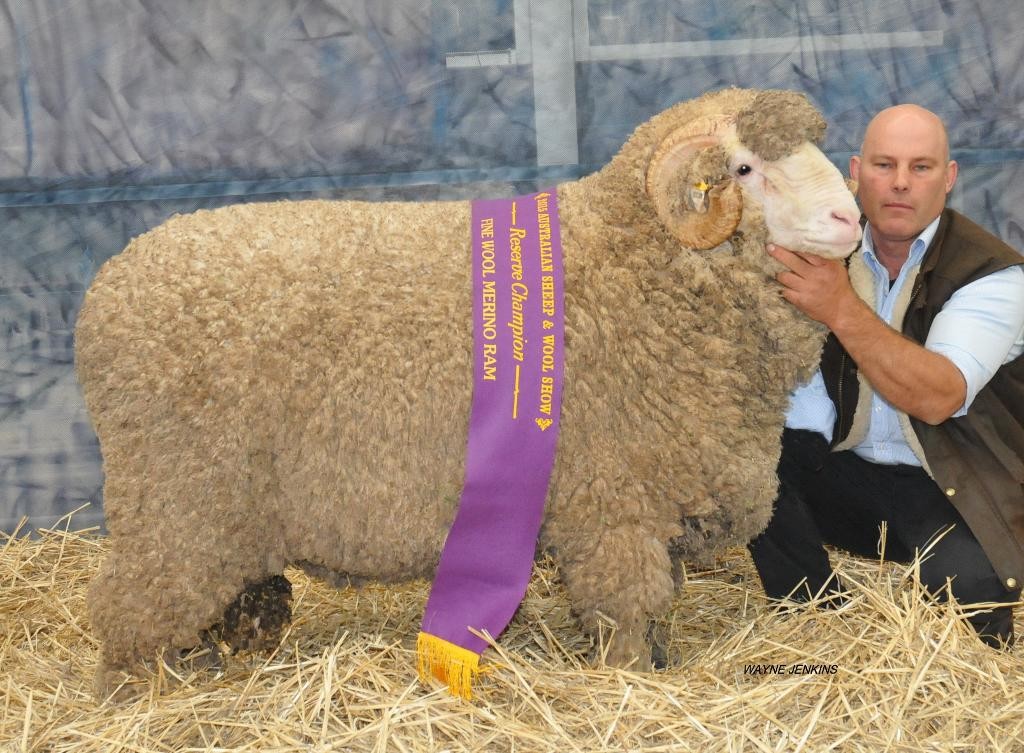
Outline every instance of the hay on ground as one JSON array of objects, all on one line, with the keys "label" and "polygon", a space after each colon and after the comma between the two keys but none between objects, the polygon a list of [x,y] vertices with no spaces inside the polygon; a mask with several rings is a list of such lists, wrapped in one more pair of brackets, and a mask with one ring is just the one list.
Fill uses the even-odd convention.
[{"label": "hay on ground", "polygon": [[86,618],[85,593],[108,544],[94,533],[49,530],[36,537],[0,536],[0,751],[349,751],[766,751],[1024,751],[1024,654],[1019,647],[1002,653],[983,646],[950,605],[926,604],[909,567],[833,555],[852,599],[838,610],[808,609],[789,611],[767,603],[745,550],[726,551],[713,569],[692,572],[666,623],[672,668],[647,675],[608,668],[590,660],[591,648],[571,614],[555,569],[541,562],[517,618],[484,660],[489,669],[470,704],[415,679],[415,639],[429,584],[335,590],[296,571],[286,572],[294,587],[294,622],[275,652],[231,656],[220,671],[161,666],[155,673],[133,682],[134,700],[98,703],[91,693],[98,648]]}]

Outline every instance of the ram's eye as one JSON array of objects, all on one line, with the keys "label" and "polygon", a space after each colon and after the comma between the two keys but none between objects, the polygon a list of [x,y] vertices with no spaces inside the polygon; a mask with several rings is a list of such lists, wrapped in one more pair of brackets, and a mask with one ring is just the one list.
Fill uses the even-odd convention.
[{"label": "ram's eye", "polygon": [[750,173],[752,170],[751,166],[746,164],[742,164],[736,169],[736,173],[741,176],[744,176]]}]

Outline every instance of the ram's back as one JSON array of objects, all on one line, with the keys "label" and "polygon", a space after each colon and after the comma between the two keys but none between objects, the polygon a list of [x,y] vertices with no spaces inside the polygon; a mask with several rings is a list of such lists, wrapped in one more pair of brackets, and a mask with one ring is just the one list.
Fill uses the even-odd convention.
[{"label": "ram's back", "polygon": [[[197,451],[270,499],[251,501],[272,508],[292,546],[286,548],[320,562],[331,541],[390,540],[418,520],[446,521],[437,507],[453,507],[461,484],[471,381],[471,287],[469,203],[311,202],[239,205],[175,218],[138,238],[102,268],[87,295],[77,327],[77,367],[89,409],[108,464],[130,453],[158,456]],[[371,552],[347,551],[326,565],[350,573],[359,565],[385,578]],[[437,547],[444,530],[410,531],[412,550]],[[202,505],[200,489],[193,498],[175,504]],[[106,510],[114,533],[118,511]],[[422,559],[423,551],[411,551],[407,563]],[[371,529],[397,527],[391,536]],[[394,567],[395,553],[381,559]]]}]

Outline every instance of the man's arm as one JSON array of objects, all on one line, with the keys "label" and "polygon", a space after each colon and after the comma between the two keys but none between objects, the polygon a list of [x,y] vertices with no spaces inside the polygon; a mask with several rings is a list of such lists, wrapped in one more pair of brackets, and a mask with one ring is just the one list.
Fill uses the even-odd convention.
[{"label": "man's arm", "polygon": [[770,255],[790,269],[776,276],[783,287],[783,297],[807,315],[829,327],[879,394],[896,408],[930,424],[938,424],[955,414],[963,404],[967,393],[967,386],[963,374],[949,359],[910,340],[884,322],[853,290],[843,262],[810,255],[803,256],[777,246],[769,249]]}]

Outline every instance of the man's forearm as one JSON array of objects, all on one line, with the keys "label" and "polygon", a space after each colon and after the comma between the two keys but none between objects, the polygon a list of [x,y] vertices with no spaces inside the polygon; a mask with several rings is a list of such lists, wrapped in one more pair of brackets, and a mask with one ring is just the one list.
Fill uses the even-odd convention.
[{"label": "man's forearm", "polygon": [[838,307],[834,319],[825,323],[833,332],[878,394],[896,408],[930,424],[937,424],[948,418],[962,406],[966,397],[966,383],[959,369],[948,358],[929,350],[909,339],[888,325],[859,299],[855,298]]}]

